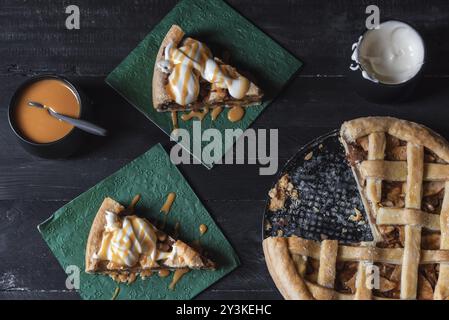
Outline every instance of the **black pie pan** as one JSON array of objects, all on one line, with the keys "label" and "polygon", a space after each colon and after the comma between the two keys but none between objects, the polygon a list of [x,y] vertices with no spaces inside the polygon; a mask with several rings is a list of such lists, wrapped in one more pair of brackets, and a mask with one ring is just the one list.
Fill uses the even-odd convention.
[{"label": "black pie pan", "polygon": [[[272,212],[268,209],[270,198],[267,199],[263,221],[263,239],[272,236],[290,236],[295,235],[302,238],[320,241],[324,239],[330,239],[337,240],[343,243],[355,243],[365,241],[372,241],[372,235],[364,213],[364,209],[353,174],[346,160],[344,150],[339,140],[339,131],[335,130],[312,141],[298,150],[296,154],[290,159],[278,174],[272,185],[272,189],[284,174],[290,175],[290,180],[299,193],[299,200],[287,199],[284,209]],[[356,217],[356,209],[362,213],[364,219],[356,221],[350,217]]]}]

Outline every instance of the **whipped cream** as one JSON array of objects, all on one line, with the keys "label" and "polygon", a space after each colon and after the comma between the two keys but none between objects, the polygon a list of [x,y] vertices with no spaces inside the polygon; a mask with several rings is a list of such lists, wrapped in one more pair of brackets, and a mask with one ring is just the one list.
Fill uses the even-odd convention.
[{"label": "whipped cream", "polygon": [[150,268],[157,265],[156,261],[162,260],[170,256],[171,252],[162,252],[157,249],[157,238],[156,231],[153,226],[143,219],[136,216],[127,216],[120,222],[118,217],[114,212],[105,211],[106,225],[102,240],[101,246],[95,258],[101,260],[107,260],[120,267],[131,267],[135,266],[139,263],[142,268]]},{"label": "whipped cream", "polygon": [[105,215],[106,223],[105,230],[109,231],[113,231],[115,229],[120,227],[120,223],[118,222],[118,218],[116,214],[110,211],[105,211]]},{"label": "whipped cream", "polygon": [[400,84],[414,77],[420,70],[424,62],[424,45],[421,37],[411,26],[399,21],[388,21],[379,25],[378,29],[368,30],[355,46],[352,59],[360,64],[364,78],[387,84]]},{"label": "whipped cream", "polygon": [[187,38],[184,42],[182,47],[176,48],[173,43],[169,43],[164,50],[165,59],[157,63],[158,68],[163,72],[169,74],[168,83],[166,86],[166,91],[175,102],[184,106],[196,101],[198,97],[200,89],[200,77],[214,85],[218,88],[227,89],[232,98],[239,99],[243,98],[249,89],[250,85],[250,81],[246,78],[233,72],[231,67],[217,63],[208,47],[195,39]]}]

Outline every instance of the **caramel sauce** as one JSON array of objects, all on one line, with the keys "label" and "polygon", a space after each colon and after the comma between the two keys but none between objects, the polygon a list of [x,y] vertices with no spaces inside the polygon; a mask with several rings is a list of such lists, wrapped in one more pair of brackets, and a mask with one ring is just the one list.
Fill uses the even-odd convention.
[{"label": "caramel sauce", "polygon": [[193,111],[193,110],[186,114],[184,114],[180,117],[184,121],[188,121],[192,119],[193,118],[195,118],[201,121],[202,121],[209,111],[209,110],[208,106],[201,111]]},{"label": "caramel sauce", "polygon": [[133,283],[137,278],[137,274],[135,273],[130,273],[128,277],[127,282],[129,284]]},{"label": "caramel sauce", "polygon": [[152,276],[153,272],[152,270],[142,270],[140,273],[141,278],[144,279],[145,279]]},{"label": "caramel sauce", "polygon": [[174,201],[176,197],[176,193],[174,192],[170,192],[167,196],[167,198],[163,206],[161,207],[160,212],[165,213],[163,214],[168,214]]},{"label": "caramel sauce", "polygon": [[217,107],[213,108],[212,112],[211,113],[211,117],[212,121],[215,121],[221,113],[223,111],[223,107],[219,106],[221,107]]},{"label": "caramel sauce", "polygon": [[173,90],[172,90],[170,85],[168,83],[165,87],[166,90],[169,97],[171,97],[174,101],[175,99],[175,94],[173,92]]},{"label": "caramel sauce", "polygon": [[[232,122],[238,122],[244,117],[245,113],[245,108],[238,106],[236,106],[229,109],[228,114],[228,120]],[[188,121],[194,118],[198,119],[198,120],[202,121],[209,112],[209,108],[206,108],[201,111],[191,111],[181,116],[181,120]],[[215,121],[222,112],[224,107],[214,107],[210,113],[212,121]],[[172,122],[174,130],[173,129],[172,134],[176,134],[176,129],[178,129],[178,121],[176,111],[172,111]]]},{"label": "caramel sauce", "polygon": [[158,237],[158,241],[163,242],[167,239],[167,235],[166,234],[162,232],[158,232],[157,237]]},{"label": "caramel sauce", "polygon": [[174,290],[176,285],[183,276],[191,270],[187,268],[182,268],[184,269],[177,269],[174,273],[173,278],[169,286],[170,291],[171,290]]},{"label": "caramel sauce", "polygon": [[170,136],[173,137],[174,140],[177,138],[179,130],[179,128],[174,128],[171,133]]},{"label": "caramel sauce", "polygon": [[128,273],[130,274],[115,272],[111,272],[113,273],[109,273],[109,275],[115,282],[124,283],[126,283],[125,282],[129,284],[135,281],[136,279],[136,274],[134,273]]},{"label": "caramel sauce", "polygon": [[112,298],[111,296],[111,300],[115,300],[118,296],[120,292],[120,287],[116,287],[115,291],[114,292]]},{"label": "caramel sauce", "polygon": [[156,262],[152,259],[158,251],[156,239],[156,232],[145,220],[134,215],[126,215],[123,219],[121,226],[118,226],[109,231],[104,231],[100,247],[97,253],[98,260],[103,261],[109,261],[108,269],[112,269],[113,265],[120,267],[134,266],[138,263],[145,268],[153,265]]},{"label": "caramel sauce", "polygon": [[[162,222],[159,223],[159,229],[165,229],[165,228],[167,221],[167,217],[173,203],[176,197],[176,193],[174,192],[172,192],[167,195],[167,198],[163,206],[161,207],[160,212],[163,213],[164,213]],[[177,221],[177,223],[175,226],[175,232],[177,227],[178,228],[179,228],[178,223]]]},{"label": "caramel sauce", "polygon": [[73,126],[65,122],[59,120],[50,115],[47,110],[28,106],[28,101],[35,101],[53,109],[58,113],[72,117],[78,118],[80,114],[80,103],[74,91],[66,83],[61,80],[55,79],[45,79],[34,82],[24,89],[17,101],[13,115],[15,124],[23,137],[35,143],[48,143],[56,141],[67,135],[73,128]]},{"label": "caramel sauce", "polygon": [[131,202],[131,203],[128,208],[128,209],[131,215],[134,211],[135,207],[141,198],[141,196],[142,195],[138,194],[136,195],[135,195]]},{"label": "caramel sauce", "polygon": [[228,115],[228,120],[232,122],[236,122],[241,120],[245,114],[245,111],[243,107],[239,106],[233,106],[228,112],[227,117]]},{"label": "caramel sauce", "polygon": [[199,231],[201,236],[205,234],[207,232],[208,228],[205,224],[201,224],[199,227]]},{"label": "caramel sauce", "polygon": [[179,128],[178,126],[178,122],[177,111],[172,111],[171,113],[171,117],[172,121],[173,129],[177,129]]},{"label": "caramel sauce", "polygon": [[170,274],[170,270],[166,269],[162,269],[158,271],[158,273],[159,277],[164,278],[169,276]]},{"label": "caramel sauce", "polygon": [[166,90],[170,97],[178,104],[185,106],[195,101],[200,93],[200,85],[199,76],[211,83],[228,89],[230,95],[237,99],[241,99],[249,89],[250,81],[244,77],[239,75],[235,79],[232,75],[236,73],[230,65],[225,65],[213,59],[212,53],[205,45],[198,41],[188,37],[183,43],[181,48],[174,46],[167,46],[164,50],[164,60],[172,65],[172,71],[168,78],[168,82],[166,85]]},{"label": "caramel sauce", "polygon": [[[193,75],[189,72],[185,72],[183,81],[182,86],[181,101],[181,105],[186,105],[186,100],[187,96],[188,86],[189,81],[192,76]],[[189,59],[187,65],[188,66],[192,66],[193,62],[193,61]],[[194,50],[194,48],[191,49]]]}]

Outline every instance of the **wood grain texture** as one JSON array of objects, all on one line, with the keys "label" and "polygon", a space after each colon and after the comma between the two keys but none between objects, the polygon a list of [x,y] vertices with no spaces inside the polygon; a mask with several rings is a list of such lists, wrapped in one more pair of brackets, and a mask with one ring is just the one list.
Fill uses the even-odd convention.
[{"label": "wood grain texture", "polygon": [[[172,0],[136,1],[128,2],[113,0],[77,0],[81,13],[81,30],[73,31],[66,30],[64,8],[70,1],[31,0],[25,1],[0,0],[0,152],[0,299],[73,299],[79,296],[65,288],[65,274],[37,232],[36,225],[64,204],[159,142],[169,150],[171,144],[163,133],[104,83],[104,77],[122,60],[178,1]],[[303,145],[315,137],[341,126],[341,121],[364,115],[389,115],[420,122],[449,138],[447,119],[449,75],[449,44],[446,40],[449,29],[449,2],[442,0],[427,1],[409,0],[372,1],[379,5],[382,17],[392,17],[410,22],[422,33],[426,41],[428,58],[424,78],[414,97],[409,102],[384,105],[369,103],[356,95],[346,80],[351,45],[364,28],[366,2],[356,0],[340,1],[312,0],[283,1],[260,0],[231,0],[227,2],[305,63],[301,72],[255,122],[253,128],[275,128],[279,130],[279,168]],[[266,195],[275,177],[258,175],[258,165],[219,165],[210,171],[199,165],[181,165],[180,169],[237,251],[242,263],[240,268],[198,296],[202,299],[230,298],[281,299],[266,269],[261,247],[261,221]],[[107,139],[95,138],[80,152],[68,160],[44,160],[27,154],[16,142],[7,122],[7,108],[9,99],[16,87],[29,76],[45,72],[53,72],[66,75],[80,84],[94,103],[98,123],[112,131]]]}]

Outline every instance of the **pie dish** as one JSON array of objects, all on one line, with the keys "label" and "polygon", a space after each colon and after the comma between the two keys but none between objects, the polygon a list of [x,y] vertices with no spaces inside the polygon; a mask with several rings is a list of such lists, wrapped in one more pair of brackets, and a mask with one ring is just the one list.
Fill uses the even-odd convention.
[{"label": "pie dish", "polygon": [[262,242],[268,269],[281,294],[287,299],[449,299],[449,143],[433,131],[421,125],[407,121],[389,117],[365,117],[345,122],[341,128],[340,137],[359,189],[366,213],[366,219],[372,231],[373,241],[361,243],[341,243],[337,240],[329,239],[318,241],[294,237],[269,237]]},{"label": "pie dish", "polygon": [[179,26],[173,25],[165,37],[159,49],[154,68],[153,79],[153,104],[155,109],[160,112],[169,111],[176,111],[199,110],[206,108],[225,107],[233,107],[238,106],[243,107],[260,104],[263,96],[261,89],[231,66],[213,56],[208,47],[199,41],[189,37],[184,38],[185,33]]},{"label": "pie dish", "polygon": [[93,222],[88,238],[86,249],[85,261],[87,273],[97,273],[109,275],[118,282],[132,282],[139,273],[141,277],[149,276],[155,271],[166,269],[171,270],[187,268],[192,269],[215,269],[215,264],[210,260],[185,243],[170,236],[159,230],[147,220],[132,214],[132,210],[126,209],[120,204],[111,198],[106,198],[99,209]]}]

